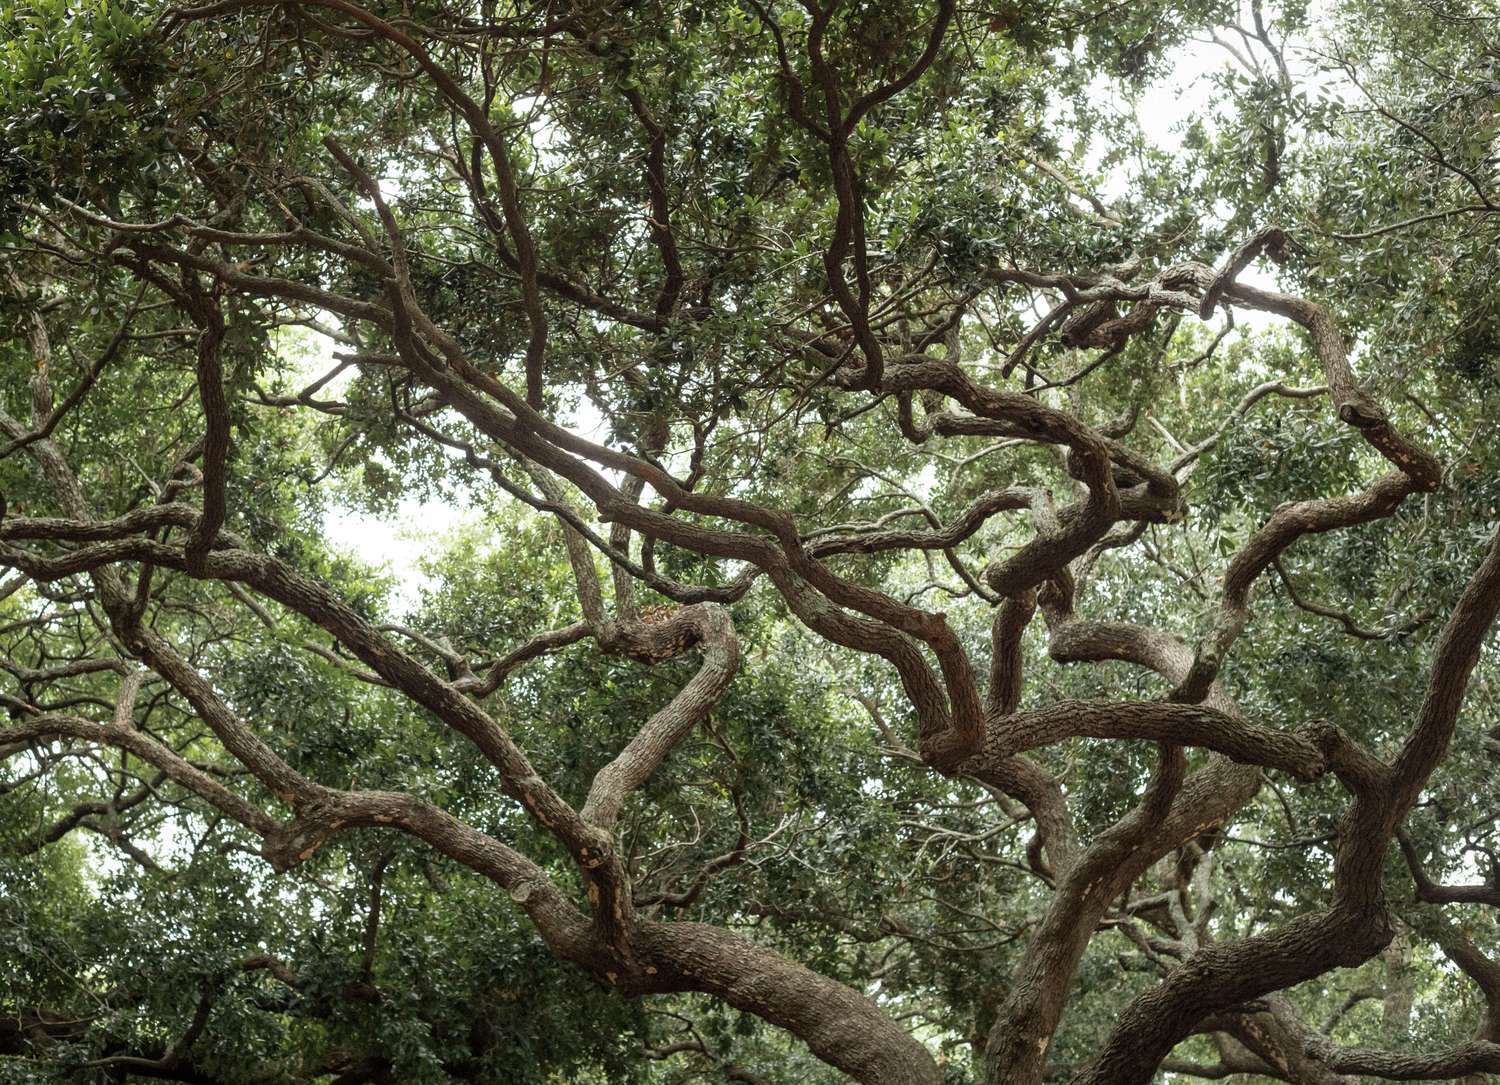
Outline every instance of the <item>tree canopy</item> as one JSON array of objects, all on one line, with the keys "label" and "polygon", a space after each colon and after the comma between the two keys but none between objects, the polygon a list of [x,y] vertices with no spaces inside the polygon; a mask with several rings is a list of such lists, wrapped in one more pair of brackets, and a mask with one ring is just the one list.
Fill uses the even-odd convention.
[{"label": "tree canopy", "polygon": [[[1500,1075],[1500,709],[1492,631],[1500,600],[1500,15],[1488,0],[732,0],[481,0],[23,0],[0,6],[0,724],[0,1082],[392,1083],[1102,1085],[1217,1079],[1311,1085]],[[382,567],[374,542],[404,520],[420,533],[409,563]]]}]

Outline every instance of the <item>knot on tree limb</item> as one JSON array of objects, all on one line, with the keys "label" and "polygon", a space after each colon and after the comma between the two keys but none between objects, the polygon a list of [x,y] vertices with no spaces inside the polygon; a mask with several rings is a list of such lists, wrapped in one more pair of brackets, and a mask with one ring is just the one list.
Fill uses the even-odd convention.
[{"label": "knot on tree limb", "polygon": [[1350,968],[1358,967],[1385,950],[1395,936],[1396,928],[1390,910],[1382,904],[1347,910],[1340,925],[1341,929],[1331,939],[1336,955],[1336,964]]},{"label": "knot on tree limb", "polygon": [[576,857],[579,864],[587,870],[596,870],[606,865],[614,855],[614,839],[611,833],[588,824],[581,833],[587,842],[579,846]]},{"label": "knot on tree limb", "polygon": [[1362,430],[1375,428],[1388,422],[1385,413],[1373,403],[1362,397],[1351,397],[1338,405],[1338,417],[1345,423]]},{"label": "knot on tree limb", "polygon": [[648,608],[637,621],[607,623],[598,636],[599,643],[606,649],[650,665],[676,658],[700,643],[723,644],[735,641],[733,627],[726,608],[714,603],[701,603],[683,607],[656,606]]},{"label": "knot on tree limb", "polygon": [[314,827],[293,823],[276,830],[263,840],[261,854],[277,873],[286,873],[311,857],[327,838],[329,834],[318,830]]},{"label": "knot on tree limb", "polygon": [[322,800],[314,800],[296,805],[296,817],[267,834],[262,843],[261,854],[277,873],[285,873],[311,858],[322,845],[345,825],[345,818],[335,805]]},{"label": "knot on tree limb", "polygon": [[1285,263],[1289,257],[1291,245],[1291,239],[1284,231],[1277,227],[1273,227],[1268,230],[1264,252],[1273,262],[1279,265]]},{"label": "knot on tree limb", "polygon": [[1384,764],[1357,744],[1337,725],[1326,719],[1318,719],[1308,723],[1303,729],[1304,734],[1317,746],[1324,760],[1324,766],[1319,775],[1331,770],[1353,793],[1369,793],[1385,786],[1390,772]]},{"label": "knot on tree limb", "polygon": [[1212,273],[1204,264],[1196,261],[1187,261],[1169,266],[1156,277],[1153,284],[1163,289],[1175,291],[1196,291],[1204,288]]},{"label": "knot on tree limb", "polygon": [[921,736],[919,752],[924,762],[944,775],[952,777],[965,771],[965,765],[979,756],[979,750],[956,729],[950,728]]},{"label": "knot on tree limb", "polygon": [[1112,299],[1095,303],[1065,321],[1059,331],[1059,338],[1063,345],[1071,348],[1112,345],[1111,337],[1099,335],[1100,329],[1119,320],[1119,309]]}]

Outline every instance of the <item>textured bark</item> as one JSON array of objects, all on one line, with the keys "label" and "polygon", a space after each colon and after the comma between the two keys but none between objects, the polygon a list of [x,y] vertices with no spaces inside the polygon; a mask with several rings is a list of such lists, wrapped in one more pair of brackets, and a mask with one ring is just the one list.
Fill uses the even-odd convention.
[{"label": "textured bark", "polygon": [[1166,703],[1124,703],[1061,701],[1037,710],[1014,714],[991,724],[982,753],[963,767],[978,775],[980,765],[1072,737],[1084,737],[1152,740],[1213,750],[1239,762],[1280,769],[1304,781],[1314,781],[1327,770],[1326,758],[1315,737],[1262,727],[1209,707]]},{"label": "textured bark", "polygon": [[987,1040],[986,1085],[1022,1085],[1043,1080],[1050,1041],[1066,1007],[1072,978],[1085,949],[1109,906],[1157,860],[1217,825],[1248,801],[1260,786],[1258,772],[1223,761],[1201,770],[1175,789],[1158,778],[1152,785],[1176,792],[1168,812],[1153,810],[1150,790],[1139,807],[1089,846],[1064,876],[1041,924],[1030,940]]},{"label": "textured bark", "polygon": [[1395,934],[1380,890],[1384,857],[1399,825],[1446,750],[1482,644],[1500,610],[1500,535],[1497,531],[1483,561],[1472,576],[1440,637],[1423,704],[1412,732],[1391,765],[1365,766],[1340,774],[1355,796],[1340,825],[1331,907],[1321,913],[1300,917],[1279,929],[1244,941],[1199,949],[1154,989],[1132,1001],[1097,1059],[1074,1079],[1074,1085],[1144,1085],[1167,1053],[1205,1017],[1336,968],[1357,966],[1384,949]]},{"label": "textured bark", "polygon": [[656,990],[702,990],[795,1033],[819,1057],[866,1085],[936,1085],[943,1076],[927,1049],[861,994],[719,928],[690,923],[644,925],[637,936],[644,970],[655,970],[646,980]]},{"label": "textured bark", "polygon": [[[1442,463],[1400,432],[1353,372],[1341,328],[1325,305],[1235,281],[1258,255],[1282,256],[1291,240],[1275,226],[1256,233],[1214,269],[1199,263],[1058,270],[992,265],[961,288],[926,269],[884,264],[865,236],[865,157],[858,126],[940,64],[955,25],[981,35],[983,19],[938,0],[898,67],[851,73],[832,60],[837,5],[808,4],[797,56],[781,15],[752,2],[785,118],[825,167],[831,227],[819,262],[756,341],[774,361],[745,384],[803,404],[814,391],[856,416],[892,409],[891,438],[929,447],[976,436],[1035,449],[1056,468],[1049,484],[1000,485],[981,467],[960,511],[938,514],[923,497],[870,523],[828,523],[804,502],[762,503],[754,478],[715,479],[710,435],[740,426],[729,406],[663,405],[640,373],[712,325],[716,274],[694,254],[736,252],[691,232],[693,195],[674,174],[683,134],[651,89],[619,77],[629,49],[593,23],[618,11],[562,11],[531,27],[527,8],[481,28],[383,16],[353,0],[228,0],[172,13],[167,38],[253,13],[268,51],[311,34],[427,96],[434,159],[452,169],[452,192],[523,329],[498,355],[434,313],[423,245],[433,225],[386,199],[375,169],[328,136],[327,180],[281,178],[281,164],[201,156],[192,177],[214,209],[209,220],[118,221],[119,205],[76,192],[47,198],[47,235],[16,250],[132,280],[140,291],[114,341],[60,407],[51,395],[49,314],[13,269],[3,273],[32,363],[28,420],[0,413],[1,459],[22,450],[50,495],[49,516],[0,515],[0,563],[39,585],[73,579],[106,647],[38,668],[0,667],[18,680],[0,758],[108,746],[153,766],[153,783],[105,804],[83,803],[42,827],[41,844],[143,803],[161,781],[254,833],[272,870],[291,871],[352,827],[397,830],[482,877],[523,911],[551,952],[629,997],[699,991],[788,1031],[831,1066],[869,1085],[937,1085],[943,1073],[926,1046],[867,993],[815,972],[728,928],[658,918],[695,904],[707,879],[744,860],[751,834],[736,795],[740,840],[681,891],[639,893],[628,804],[724,698],[742,662],[729,606],[758,584],[826,644],[888,664],[915,725],[910,745],[882,723],[890,751],[940,776],[985,784],[1014,825],[1031,822],[1026,870],[1051,893],[1005,989],[980,995],[988,1032],[977,1045],[987,1085],[1039,1085],[1090,940],[1105,926],[1127,930],[1164,978],[1131,1002],[1075,1085],[1145,1085],[1179,1041],[1205,1027],[1219,1036],[1220,1063],[1188,1073],[1267,1073],[1298,1085],[1336,1085],[1349,1073],[1403,1080],[1494,1071],[1500,1046],[1500,972],[1461,934],[1443,948],[1485,994],[1490,1014],[1473,1042],[1434,1055],[1343,1047],[1298,1020],[1282,990],[1380,953],[1395,929],[1381,886],[1390,845],[1448,751],[1466,689],[1500,605],[1500,533],[1441,633],[1423,704],[1399,752],[1383,761],[1329,720],[1278,729],[1239,709],[1218,679],[1251,619],[1255,586],[1302,538],[1384,520],[1443,481]],[[479,662],[420,631],[382,622],[295,566],[227,530],[235,408],[317,409],[310,396],[247,396],[221,358],[231,322],[250,312],[292,324],[333,318],[353,366],[390,376],[391,422],[560,524],[581,620],[516,635]],[[312,649],[468,742],[488,764],[487,785],[512,800],[550,841],[541,860],[412,793],[328,786],[293,767],[225,697],[199,644],[158,615],[176,577],[224,585],[273,631],[279,606],[334,640]],[[1194,465],[1261,398],[1328,396],[1334,414],[1390,466],[1351,493],[1285,503],[1268,512],[1227,564],[1197,644],[1149,627],[1079,615],[1099,556],[1189,515],[1184,488]],[[499,116],[493,65],[530,39],[575,51],[640,140],[627,172],[638,177],[642,274],[548,266],[531,224],[554,222]],[[1244,396],[1211,434],[1161,466],[1129,437],[1150,403],[1096,425],[1063,394],[1167,319],[1222,309],[1274,313],[1303,329],[1326,384],[1304,390],[1268,380]],[[697,671],[663,706],[619,736],[586,789],[547,778],[487,699],[526,662],[581,642],[648,667],[695,654]],[[1210,939],[1212,835],[1252,799],[1268,777],[1347,791],[1326,907],[1237,942]],[[184,389],[190,436],[140,494],[96,510],[111,492],[53,431],[96,380],[145,299],[186,320],[195,343]],[[1077,738],[1155,743],[1157,768],[1128,813],[1089,839],[1075,822],[1066,785],[1033,752]],[[1172,690],[1155,701],[1026,700],[1023,639],[1040,609],[1056,663],[1119,661],[1153,670]],[[944,561],[970,597],[993,606],[988,652],[963,640],[967,624],[872,576],[858,557],[899,552]],[[237,791],[135,725],[145,682],[201,722],[246,784]],[[960,356],[977,297],[1027,291],[1046,314],[988,365]],[[613,418],[607,439],[575,433],[548,405],[558,371],[602,402],[657,399]],[[618,369],[567,356],[574,325],[639,331],[641,353]],[[45,711],[32,686],[115,671],[123,681],[115,699]],[[1436,885],[1405,837],[1401,844],[1423,904],[1497,904],[1493,887]],[[198,1075],[187,1050],[204,1027],[205,1007],[177,1043],[119,1066],[146,1074]],[[696,585],[657,572],[657,547],[744,567]],[[380,1053],[351,1053],[324,1069],[346,1082],[391,1080],[392,1062]],[[0,1029],[0,1052],[30,1034],[72,1039],[66,1024],[31,1011]],[[1040,343],[1104,351],[1070,377],[1047,378]],[[1394,1041],[1412,1007],[1397,953],[1384,1010]],[[1032,526],[1021,542],[966,557],[1009,514]],[[728,1076],[754,1081],[698,1043],[652,1055],[698,1052]],[[884,913],[868,941],[914,934]],[[375,891],[363,965],[369,978],[380,899]],[[637,580],[677,605],[642,610]],[[1171,888],[1144,901],[1131,890],[1148,874]]]}]

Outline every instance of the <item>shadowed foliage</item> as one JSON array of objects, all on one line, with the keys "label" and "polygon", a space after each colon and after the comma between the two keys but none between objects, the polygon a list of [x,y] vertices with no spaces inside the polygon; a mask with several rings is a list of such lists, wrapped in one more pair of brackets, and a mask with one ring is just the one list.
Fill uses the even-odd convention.
[{"label": "shadowed foliage", "polygon": [[1499,719],[1490,633],[1500,606],[1500,257],[1500,16],[1464,0],[1168,0],[468,3],[463,0],[40,0],[0,6],[0,805],[0,1083],[778,1083],[1135,1085],[1200,1078],[1311,1085],[1500,1075]]}]

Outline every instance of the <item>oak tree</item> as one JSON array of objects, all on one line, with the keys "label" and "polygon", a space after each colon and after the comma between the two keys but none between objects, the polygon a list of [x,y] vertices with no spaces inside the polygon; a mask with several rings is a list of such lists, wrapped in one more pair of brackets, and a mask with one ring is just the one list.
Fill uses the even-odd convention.
[{"label": "oak tree", "polygon": [[[1051,0],[789,0],[472,3],[465,0],[27,0],[0,12],[0,770],[0,1082],[813,1082],[1128,1085],[1156,1080],[1482,1080],[1500,1070],[1500,870],[1492,629],[1500,603],[1500,291],[1500,15],[1465,0]],[[402,517],[420,536],[394,569],[375,557]],[[1150,115],[1190,99],[1170,134]]]}]

